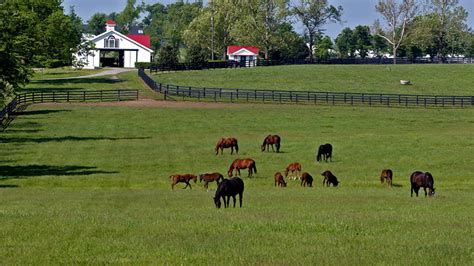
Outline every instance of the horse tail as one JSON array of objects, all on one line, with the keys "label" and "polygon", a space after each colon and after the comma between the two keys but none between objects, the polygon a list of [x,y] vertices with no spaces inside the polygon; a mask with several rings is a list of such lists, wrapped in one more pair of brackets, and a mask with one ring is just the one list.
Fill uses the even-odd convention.
[{"label": "horse tail", "polygon": [[238,151],[239,149],[237,140],[235,140],[235,148],[237,155],[238,153]]},{"label": "horse tail", "polygon": [[254,172],[257,173],[256,163],[254,162],[252,166]]}]

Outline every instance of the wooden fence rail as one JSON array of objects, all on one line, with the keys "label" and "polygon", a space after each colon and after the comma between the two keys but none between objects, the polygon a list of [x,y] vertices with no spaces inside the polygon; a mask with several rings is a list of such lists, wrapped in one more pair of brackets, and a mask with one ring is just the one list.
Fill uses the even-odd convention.
[{"label": "wooden fence rail", "polygon": [[344,105],[385,106],[416,107],[450,107],[461,108],[474,106],[474,96],[449,96],[398,94],[390,94],[331,92],[292,91],[278,90],[260,90],[238,89],[214,88],[202,88],[164,84],[158,83],[148,76],[142,68],[138,73],[142,79],[152,90],[164,94],[165,99],[175,97],[184,98],[193,98],[199,101],[207,100],[218,102],[249,102],[272,103],[290,103],[309,104]]},{"label": "wooden fence rail", "polygon": [[116,101],[123,101],[138,100],[138,90],[126,89],[121,90],[109,90],[87,91],[62,91],[40,92],[31,92],[19,94],[8,104],[0,111],[0,125],[4,130],[14,118],[18,111],[28,105],[37,103],[72,102],[93,102]]}]

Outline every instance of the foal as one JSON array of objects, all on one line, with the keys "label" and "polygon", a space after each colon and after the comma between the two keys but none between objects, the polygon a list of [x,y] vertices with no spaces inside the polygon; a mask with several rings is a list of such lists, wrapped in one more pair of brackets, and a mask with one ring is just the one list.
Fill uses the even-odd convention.
[{"label": "foal", "polygon": [[181,182],[186,183],[186,186],[182,189],[186,189],[189,186],[190,189],[192,189],[191,185],[188,181],[193,180],[195,184],[197,180],[197,176],[191,174],[187,174],[181,175],[182,174],[177,174],[175,175],[171,175],[170,178],[172,181],[172,189],[174,189],[174,187],[176,184]]},{"label": "foal", "polygon": [[383,169],[380,178],[381,184],[383,184],[385,180],[389,187],[392,187],[393,173],[391,169]]},{"label": "foal", "polygon": [[[290,163],[286,168],[285,173],[285,177],[288,177],[290,171],[292,173],[292,177],[294,178],[289,177],[289,179],[291,179],[295,180],[299,178],[299,174],[301,170],[301,164],[297,162],[293,162],[295,163]],[[295,175],[296,173],[296,177]]]},{"label": "foal", "polygon": [[211,173],[201,174],[199,177],[201,183],[204,179],[204,186],[208,192],[208,183],[216,181],[217,185],[221,184],[220,183],[224,178],[222,174],[215,172],[216,173]]},{"label": "foal", "polygon": [[275,186],[286,187],[287,185],[287,184],[284,179],[281,173],[282,172],[276,172],[274,177],[275,181]]}]

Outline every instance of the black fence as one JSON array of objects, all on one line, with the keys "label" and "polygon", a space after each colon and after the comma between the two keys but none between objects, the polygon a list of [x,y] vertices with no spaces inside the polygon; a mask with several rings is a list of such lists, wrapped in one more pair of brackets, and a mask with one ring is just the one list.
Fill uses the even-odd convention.
[{"label": "black fence", "polygon": [[184,99],[189,98],[201,101],[228,102],[278,103],[315,104],[328,105],[379,106],[420,107],[448,107],[461,108],[474,106],[474,96],[446,96],[424,95],[398,94],[353,93],[322,92],[300,91],[270,90],[230,89],[222,88],[202,88],[187,86],[183,86],[164,84],[158,83],[148,76],[142,68],[138,72],[143,81],[153,90],[163,94],[165,99],[172,99],[179,98]]},{"label": "black fence", "polygon": [[17,113],[26,107],[27,105],[39,103],[49,103],[72,102],[94,102],[117,101],[123,101],[138,100],[138,90],[110,90],[88,91],[62,91],[40,92],[23,93],[18,95],[6,106],[0,111],[0,125],[4,130],[15,117]]},{"label": "black fence", "polygon": [[[228,68],[241,68],[259,66],[293,65],[316,64],[370,64],[374,65],[381,64],[393,64],[393,59],[389,58],[349,58],[345,59],[334,58],[330,59],[315,59],[311,60],[305,59],[283,60],[267,60],[263,59],[242,61],[236,61],[232,60],[211,62],[205,62],[201,64],[177,63],[179,64],[150,64],[150,73],[156,72],[175,71],[198,70]],[[441,63],[439,58],[396,58],[396,64],[437,64]],[[474,64],[474,58],[457,57],[455,58],[448,58],[442,63],[451,64]]]}]

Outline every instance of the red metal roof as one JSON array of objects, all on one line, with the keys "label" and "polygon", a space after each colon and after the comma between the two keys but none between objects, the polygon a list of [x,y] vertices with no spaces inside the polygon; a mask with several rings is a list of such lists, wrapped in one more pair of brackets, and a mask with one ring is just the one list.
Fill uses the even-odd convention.
[{"label": "red metal roof", "polygon": [[116,22],[112,20],[109,20],[105,23],[108,25],[116,25]]},{"label": "red metal roof", "polygon": [[242,49],[245,49],[255,54],[256,55],[258,55],[260,49],[254,46],[228,46],[227,51],[228,54],[233,54],[237,52]]},{"label": "red metal roof", "polygon": [[138,35],[128,34],[127,37],[135,41],[148,48],[151,48],[151,44],[150,37],[149,35],[137,34]]}]

